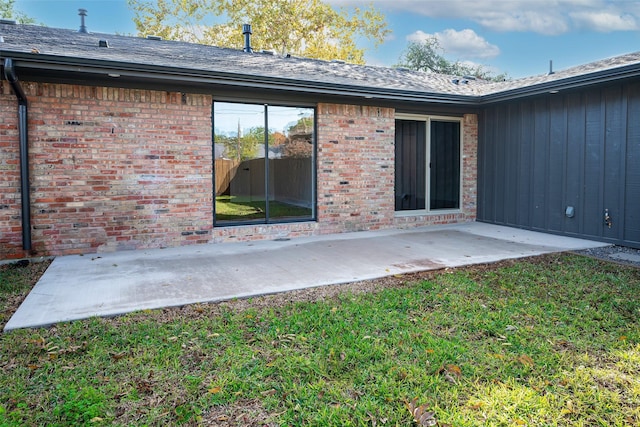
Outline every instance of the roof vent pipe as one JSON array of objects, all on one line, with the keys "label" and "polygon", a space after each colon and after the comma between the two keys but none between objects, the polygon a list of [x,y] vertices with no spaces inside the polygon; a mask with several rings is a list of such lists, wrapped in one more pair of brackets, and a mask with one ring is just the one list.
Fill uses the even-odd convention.
[{"label": "roof vent pipe", "polygon": [[245,43],[245,45],[243,51],[249,53],[253,52],[252,51],[251,44],[251,39],[252,29],[251,24],[244,24],[243,27],[243,32]]},{"label": "roof vent pipe", "polygon": [[88,10],[80,8],[82,9],[78,9],[78,14],[81,18],[81,23],[80,27],[78,31],[80,33],[88,33],[85,23],[85,18],[87,15],[87,11]]},{"label": "roof vent pipe", "polygon": [[548,75],[550,75],[554,74],[553,67],[553,63],[551,59],[549,62],[549,70]]}]

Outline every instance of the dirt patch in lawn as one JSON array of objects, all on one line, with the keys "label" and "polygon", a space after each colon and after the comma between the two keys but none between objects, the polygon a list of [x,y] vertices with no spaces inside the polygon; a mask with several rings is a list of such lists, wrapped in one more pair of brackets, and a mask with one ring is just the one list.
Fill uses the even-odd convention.
[{"label": "dirt patch in lawn", "polygon": [[51,263],[51,260],[39,262],[30,262],[26,260],[22,260],[14,263],[0,265],[0,327],[3,327],[24,300],[33,287],[44,273]]}]

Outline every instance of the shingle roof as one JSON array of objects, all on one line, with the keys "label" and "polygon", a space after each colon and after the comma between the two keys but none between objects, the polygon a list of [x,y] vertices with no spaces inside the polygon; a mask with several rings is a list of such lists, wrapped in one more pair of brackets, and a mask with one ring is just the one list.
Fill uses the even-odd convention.
[{"label": "shingle roof", "polygon": [[565,69],[546,74],[499,82],[493,82],[483,86],[482,91],[483,96],[499,95],[527,88],[534,89],[542,87],[546,90],[562,89],[573,84],[601,81],[616,77],[621,78],[640,75],[640,52],[635,52]]},{"label": "shingle roof", "polygon": [[[337,61],[326,61],[292,57],[283,57],[265,53],[247,53],[237,50],[183,42],[157,40],[109,34],[85,33],[70,30],[28,25],[12,25],[0,24],[0,34],[5,42],[0,42],[0,57],[16,56],[25,63],[31,61],[46,63],[62,62],[66,63],[109,66],[123,71],[132,70],[162,73],[169,71],[186,77],[196,75],[203,79],[223,76],[230,81],[236,80],[245,84],[249,81],[275,85],[285,85],[307,91],[346,90],[361,96],[381,97],[386,93],[425,99],[430,96],[437,100],[481,101],[484,97],[495,98],[521,91],[530,92],[538,87],[542,90],[589,75],[605,72],[616,74],[616,70],[631,68],[631,72],[640,73],[640,52],[593,63],[550,74],[502,82],[493,82],[394,68],[350,64]],[[99,47],[99,40],[107,40],[109,47]]]}]

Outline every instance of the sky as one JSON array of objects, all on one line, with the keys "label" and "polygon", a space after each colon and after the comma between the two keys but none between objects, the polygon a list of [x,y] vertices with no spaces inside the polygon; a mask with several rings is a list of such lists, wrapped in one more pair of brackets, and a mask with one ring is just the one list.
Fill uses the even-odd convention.
[{"label": "sky", "polygon": [[[548,73],[551,60],[555,71],[627,53],[640,51],[640,0],[324,0],[337,7],[365,7],[370,3],[385,15],[392,33],[375,51],[370,45],[364,58],[369,65],[390,66],[396,65],[409,42],[435,36],[444,50],[444,56],[451,61],[480,65],[496,74],[506,73],[510,79]],[[88,9],[86,24],[90,32],[133,34],[137,33],[126,0],[16,0],[15,8],[49,27],[77,29],[79,25],[78,8]]]}]

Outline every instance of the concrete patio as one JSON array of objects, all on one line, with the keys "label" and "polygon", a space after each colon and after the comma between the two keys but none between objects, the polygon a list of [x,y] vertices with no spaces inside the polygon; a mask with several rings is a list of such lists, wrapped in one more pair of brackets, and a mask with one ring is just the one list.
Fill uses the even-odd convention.
[{"label": "concrete patio", "polygon": [[177,248],[131,251],[56,258],[5,327],[5,331],[20,328],[40,327],[95,316],[111,316],[141,310],[203,302],[211,302],[377,278],[390,275],[499,261],[548,253],[608,246],[602,243],[474,222],[467,224],[418,228],[406,230],[390,230],[328,235],[277,241],[199,245]]}]

